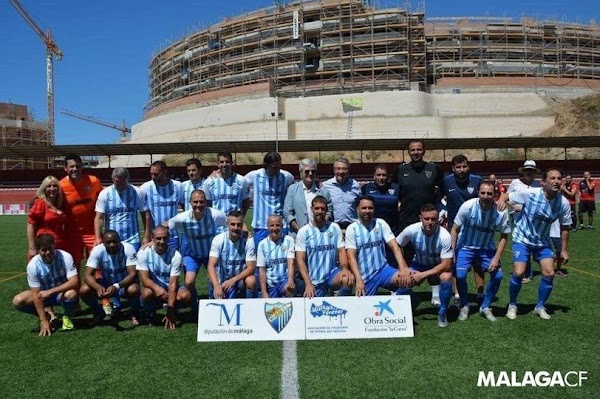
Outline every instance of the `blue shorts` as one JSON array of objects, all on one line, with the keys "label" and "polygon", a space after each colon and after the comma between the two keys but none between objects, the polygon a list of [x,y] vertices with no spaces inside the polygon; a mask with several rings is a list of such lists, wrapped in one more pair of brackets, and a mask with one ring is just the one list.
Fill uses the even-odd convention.
[{"label": "blue shorts", "polygon": [[[224,292],[224,299],[245,298],[246,290],[242,281],[238,281],[234,287],[228,291]],[[214,289],[209,279],[208,283],[209,291],[209,299],[214,299]]]},{"label": "blue shorts", "polygon": [[562,242],[561,238],[553,237],[551,237],[551,240],[554,247],[554,250],[557,256],[559,256],[562,250]]},{"label": "blue shorts", "polygon": [[179,238],[177,232],[178,231],[172,230],[174,231],[170,231],[170,234],[168,243],[167,243],[169,248],[176,249],[176,251],[179,247]]},{"label": "blue shorts", "polygon": [[376,272],[369,280],[365,282],[365,295],[369,296],[376,295],[379,288],[385,288],[390,290],[394,290],[398,288],[394,283],[393,285],[393,279],[398,270],[386,264]]},{"label": "blue shorts", "polygon": [[513,242],[512,245],[513,258],[513,262],[526,263],[531,255],[536,262],[545,259],[550,258],[554,258],[554,253],[551,248],[547,246],[541,247],[536,247],[530,246],[517,242]]},{"label": "blue shorts", "polygon": [[421,264],[415,261],[412,261],[409,266],[409,270],[413,272],[418,271],[416,272],[421,272],[429,270],[433,268],[435,266],[430,266]]},{"label": "blue shorts", "polygon": [[268,285],[267,289],[270,298],[276,298],[287,297],[285,287],[288,282],[288,280],[287,276],[284,278],[279,282],[274,285]]},{"label": "blue shorts", "polygon": [[195,273],[197,274],[202,264],[206,266],[208,262],[208,258],[201,258],[189,256],[184,256],[183,259],[184,269],[186,273],[191,272]]},{"label": "blue shorts", "polygon": [[335,267],[330,272],[326,280],[319,284],[315,286],[315,297],[324,297],[329,293],[329,289],[333,287],[333,283],[336,277],[341,271],[339,268]]},{"label": "blue shorts", "polygon": [[485,271],[487,271],[492,260],[496,253],[496,250],[472,249],[463,248],[458,250],[458,252],[455,264],[455,269],[469,271],[472,265],[476,265]]}]

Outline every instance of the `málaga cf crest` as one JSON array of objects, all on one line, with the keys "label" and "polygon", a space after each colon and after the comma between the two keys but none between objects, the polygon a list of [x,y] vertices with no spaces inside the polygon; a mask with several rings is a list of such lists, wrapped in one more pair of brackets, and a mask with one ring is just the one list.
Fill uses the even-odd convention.
[{"label": "m\u00e1laga cf crest", "polygon": [[293,314],[293,303],[284,303],[278,302],[273,304],[265,303],[265,311],[264,309],[265,316],[268,322],[275,331],[279,333],[286,327]]}]

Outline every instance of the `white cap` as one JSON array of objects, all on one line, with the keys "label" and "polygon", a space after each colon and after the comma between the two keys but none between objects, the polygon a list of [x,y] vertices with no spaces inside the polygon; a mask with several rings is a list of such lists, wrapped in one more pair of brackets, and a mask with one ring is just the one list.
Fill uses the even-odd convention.
[{"label": "white cap", "polygon": [[523,165],[523,166],[518,169],[519,173],[523,173],[526,170],[534,170],[538,173],[542,172],[538,169],[535,161],[533,160],[526,160]]}]

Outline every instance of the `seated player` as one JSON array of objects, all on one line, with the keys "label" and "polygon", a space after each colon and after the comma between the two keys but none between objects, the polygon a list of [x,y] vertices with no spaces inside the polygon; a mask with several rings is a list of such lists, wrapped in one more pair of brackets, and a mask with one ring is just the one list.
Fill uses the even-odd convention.
[{"label": "seated player", "polygon": [[[431,204],[426,204],[421,208],[420,221],[405,228],[397,238],[398,244],[403,247],[411,243],[415,250],[415,254],[410,264],[410,273],[415,285],[419,285],[426,279],[430,285],[440,285],[440,306],[438,312],[438,326],[443,328],[448,326],[447,317],[447,311],[452,291],[452,271],[451,273],[453,255],[451,245],[451,237],[447,230],[439,226],[439,216],[437,208]],[[409,289],[398,293],[407,294],[413,291]]]},{"label": "seated player", "polygon": [[269,235],[259,243],[257,250],[257,257],[256,266],[259,271],[259,278],[262,296],[264,298],[276,298],[280,297],[293,296],[295,291],[294,270],[294,240],[290,235],[283,236],[283,221],[281,216],[277,215],[270,215],[267,221],[267,227],[269,231]]},{"label": "seated player", "polygon": [[[302,227],[297,233],[296,250],[296,259],[300,276],[304,281],[305,287],[304,296],[309,298],[326,296],[330,289],[337,290],[343,286],[351,293],[350,289],[354,284],[354,277],[349,269],[341,229],[338,224],[327,221],[327,198],[318,195],[312,200],[311,209],[314,217],[312,221]],[[337,264],[336,255],[339,259],[340,268]]]},{"label": "seated player", "polygon": [[[456,216],[451,230],[452,246],[455,250],[456,256],[455,272],[460,300],[460,310],[458,319],[462,321],[467,320],[469,314],[467,274],[475,262],[485,271],[489,272],[490,278],[485,289],[483,301],[479,312],[490,321],[496,321],[490,306],[499,288],[503,275],[500,262],[501,255],[506,245],[508,233],[511,232],[507,210],[498,211],[494,198],[494,185],[489,182],[482,182],[478,191],[478,198],[470,199],[461,205]],[[500,238],[497,248],[494,242],[494,235],[496,230],[500,230]]]},{"label": "seated player", "polygon": [[138,261],[136,269],[138,270],[140,279],[144,287],[141,291],[141,299],[149,324],[153,323],[157,306],[166,302],[167,306],[167,313],[162,319],[165,329],[175,329],[176,315],[175,307],[189,304],[191,297],[190,292],[184,287],[178,286],[178,281],[182,267],[182,258],[179,252],[168,246],[170,237],[168,229],[162,226],[158,226],[152,230],[152,245],[141,249],[138,253]]},{"label": "seated player", "polygon": [[[346,231],[346,250],[350,267],[355,278],[355,292],[357,296],[368,295],[376,295],[379,287],[398,292],[402,291],[400,287],[409,287],[413,285],[408,268],[389,225],[382,219],[374,218],[374,199],[369,196],[359,196],[357,200],[357,208],[358,220],[349,225]],[[399,270],[392,267],[387,263],[385,251],[386,245],[391,249],[398,264]]]},{"label": "seated player", "polygon": [[17,294],[13,299],[13,304],[17,310],[39,316],[40,323],[40,336],[48,336],[52,334],[53,329],[44,310],[45,307],[62,304],[64,311],[62,330],[70,330],[74,328],[71,318],[74,312],[77,295],[77,288],[80,281],[71,255],[65,251],[56,249],[53,236],[44,232],[35,238],[35,244],[38,254],[31,259],[27,266],[27,278],[30,289]]},{"label": "seated player", "polygon": [[[119,234],[113,230],[106,230],[102,236],[103,243],[94,247],[87,261],[84,279],[86,284],[82,285],[80,289],[80,295],[83,300],[94,312],[93,325],[99,324],[104,318],[105,314],[97,299],[109,298],[115,310],[111,314],[113,320],[117,321],[121,311],[120,297],[127,297],[132,312],[131,323],[138,326],[140,305],[139,300],[140,289],[136,279],[137,254],[133,245],[125,242],[121,242]],[[97,279],[95,274],[99,269],[102,278]]]},{"label": "seated player", "polygon": [[227,217],[228,231],[218,234],[212,241],[207,269],[209,280],[209,299],[227,299],[248,297],[249,298],[256,298],[257,294],[256,289],[257,284],[254,272],[256,261],[256,253],[253,239],[249,238],[243,234],[243,217],[241,211],[231,211]]}]

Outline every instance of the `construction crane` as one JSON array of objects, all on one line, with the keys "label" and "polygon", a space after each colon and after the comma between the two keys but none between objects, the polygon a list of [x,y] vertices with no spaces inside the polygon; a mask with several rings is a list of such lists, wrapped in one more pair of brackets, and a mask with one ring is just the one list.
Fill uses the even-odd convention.
[{"label": "construction crane", "polygon": [[49,28],[45,33],[35,22],[25,10],[19,2],[18,0],[9,0],[10,3],[19,13],[42,40],[46,47],[46,68],[47,88],[46,86],[47,98],[48,128],[48,143],[55,144],[54,127],[54,94],[53,71],[53,59],[55,55],[58,60],[62,60],[63,54],[62,52],[58,47],[52,37]]},{"label": "construction crane", "polygon": [[83,120],[100,125],[121,131],[121,141],[126,141],[129,137],[131,131],[125,124],[124,119],[121,126],[100,120],[92,116],[88,116],[76,113],[65,109],[61,111],[61,113],[69,116]]}]

